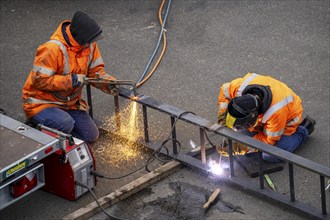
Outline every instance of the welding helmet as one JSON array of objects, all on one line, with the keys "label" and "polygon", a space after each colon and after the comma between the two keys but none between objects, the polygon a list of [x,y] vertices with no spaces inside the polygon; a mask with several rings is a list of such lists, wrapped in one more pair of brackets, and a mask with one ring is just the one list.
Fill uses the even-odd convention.
[{"label": "welding helmet", "polygon": [[236,97],[230,101],[227,108],[226,121],[226,125],[227,127],[232,129],[234,128],[239,130],[242,129],[246,129],[255,125],[257,121],[258,117],[258,101],[256,97],[250,94],[247,94],[242,96]]}]

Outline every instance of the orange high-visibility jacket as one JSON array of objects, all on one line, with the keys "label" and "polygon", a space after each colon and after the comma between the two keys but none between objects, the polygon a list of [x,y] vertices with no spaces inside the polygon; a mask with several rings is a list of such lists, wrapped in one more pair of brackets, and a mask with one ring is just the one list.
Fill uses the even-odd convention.
[{"label": "orange high-visibility jacket", "polygon": [[[290,135],[294,133],[302,119],[302,115],[303,109],[300,97],[295,94],[287,85],[269,76],[265,76],[254,73],[249,73],[242,78],[235,79],[229,83],[226,83],[222,85],[218,99],[219,111],[224,112],[226,111],[228,104],[231,99],[244,94],[246,87],[256,85],[269,86],[272,97],[269,107],[261,115],[259,112],[258,125],[254,128],[258,128],[259,133],[254,136],[254,138],[268,144],[273,145],[280,139],[282,134],[286,135]],[[258,131],[253,128],[249,128],[250,131]]]},{"label": "orange high-visibility jacket", "polygon": [[[22,90],[23,94],[23,108],[27,118],[31,118],[43,110],[50,107],[58,107],[62,109],[80,109],[81,105],[86,107],[86,102],[81,99],[82,87],[72,88],[72,78],[71,74],[83,74],[87,77],[96,78],[116,79],[104,72],[104,63],[96,43],[91,43],[89,47],[85,48],[79,45],[72,36],[69,29],[71,22],[67,20],[62,22],[52,36],[49,41],[39,47],[36,54],[33,67],[26,81]],[[108,93],[110,89],[105,85],[92,85]],[[66,41],[62,32],[62,25],[66,25],[65,31],[71,46]]]}]

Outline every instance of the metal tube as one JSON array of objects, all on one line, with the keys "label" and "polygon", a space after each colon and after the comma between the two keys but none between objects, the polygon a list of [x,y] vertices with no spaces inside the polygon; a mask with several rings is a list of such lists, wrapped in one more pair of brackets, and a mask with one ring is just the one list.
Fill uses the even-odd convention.
[{"label": "metal tube", "polygon": [[322,212],[323,215],[326,215],[327,214],[326,205],[325,187],[325,180],[324,176],[321,176],[320,174],[320,180],[321,196]]},{"label": "metal tube", "polygon": [[232,144],[232,140],[230,139],[228,139],[228,151],[229,155],[230,167],[230,177],[234,177],[234,170],[233,155]]},{"label": "metal tube", "polygon": [[93,109],[92,105],[91,92],[91,86],[88,84],[86,87],[87,95],[87,99],[89,107],[89,114],[91,117],[92,119],[93,117]]},{"label": "metal tube", "polygon": [[143,114],[144,130],[145,142],[148,143],[149,141],[148,125],[147,112],[147,107],[145,105],[141,105],[143,106]]},{"label": "metal tube", "polygon": [[200,138],[201,154],[201,159],[203,164],[206,164],[206,155],[205,140],[204,136],[205,130],[202,128],[199,129],[200,133]]},{"label": "metal tube", "polygon": [[137,87],[135,82],[131,80],[111,80],[99,78],[91,78],[85,77],[84,80],[87,83],[105,84],[116,85],[129,85],[133,87],[133,91],[135,98],[138,94],[137,91]]},{"label": "metal tube", "polygon": [[171,118],[171,127],[173,128],[172,131],[172,137],[173,141],[172,139],[173,149],[173,154],[177,154],[177,142],[175,141],[176,139],[176,132],[175,123],[175,119],[172,115]]},{"label": "metal tube", "polygon": [[258,157],[259,173],[259,177],[260,189],[264,189],[264,184],[263,169],[263,165],[262,152],[260,151],[258,151]]},{"label": "metal tube", "polygon": [[117,80],[113,82],[115,83],[113,84],[120,85],[131,85],[133,88],[132,89],[135,97],[136,96],[138,95],[137,91],[137,87],[135,82],[130,80]]},{"label": "metal tube", "polygon": [[294,183],[293,164],[291,163],[289,163],[289,172],[290,188],[290,200],[291,202],[295,202],[295,194]]}]

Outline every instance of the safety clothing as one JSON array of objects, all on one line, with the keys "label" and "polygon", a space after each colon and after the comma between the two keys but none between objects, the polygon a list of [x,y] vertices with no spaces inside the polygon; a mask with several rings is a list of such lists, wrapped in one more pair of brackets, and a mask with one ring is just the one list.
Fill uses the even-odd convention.
[{"label": "safety clothing", "polygon": [[[31,118],[43,110],[50,107],[57,107],[65,110],[84,109],[88,108],[86,102],[81,99],[82,88],[78,79],[82,78],[77,76],[80,74],[90,78],[103,78],[115,80],[115,78],[105,73],[104,68],[104,63],[97,45],[95,42],[90,44],[89,47],[81,46],[75,39],[70,32],[71,22],[67,20],[62,22],[52,36],[49,41],[39,47],[36,54],[33,67],[22,89],[24,102],[23,107],[27,118]],[[105,92],[110,93],[113,87],[102,84],[95,85],[91,84]],[[97,27],[92,30],[98,31]]]},{"label": "safety clothing", "polygon": [[280,139],[282,134],[289,136],[295,132],[302,119],[302,115],[303,109],[300,97],[295,94],[287,85],[269,76],[265,76],[254,73],[249,73],[242,78],[235,79],[229,83],[224,83],[220,89],[219,97],[218,98],[219,112],[226,112],[227,110],[228,104],[232,99],[246,94],[257,95],[260,99],[260,105],[258,109],[258,117],[256,125],[248,129],[252,132],[258,132],[253,138],[268,144],[273,145]]}]

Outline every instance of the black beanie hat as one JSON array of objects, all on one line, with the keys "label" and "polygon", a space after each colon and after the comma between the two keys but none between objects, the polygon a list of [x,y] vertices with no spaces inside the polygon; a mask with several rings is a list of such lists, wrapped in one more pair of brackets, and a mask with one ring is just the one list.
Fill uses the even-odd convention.
[{"label": "black beanie hat", "polygon": [[229,114],[237,118],[243,118],[249,115],[252,111],[256,111],[258,106],[258,102],[256,97],[250,94],[246,94],[238,97],[236,97],[229,103],[228,110]]},{"label": "black beanie hat", "polygon": [[71,21],[70,30],[71,33],[74,39],[82,46],[96,38],[96,37],[102,33],[101,27],[90,17],[85,13],[81,11],[77,11],[74,15]]}]

